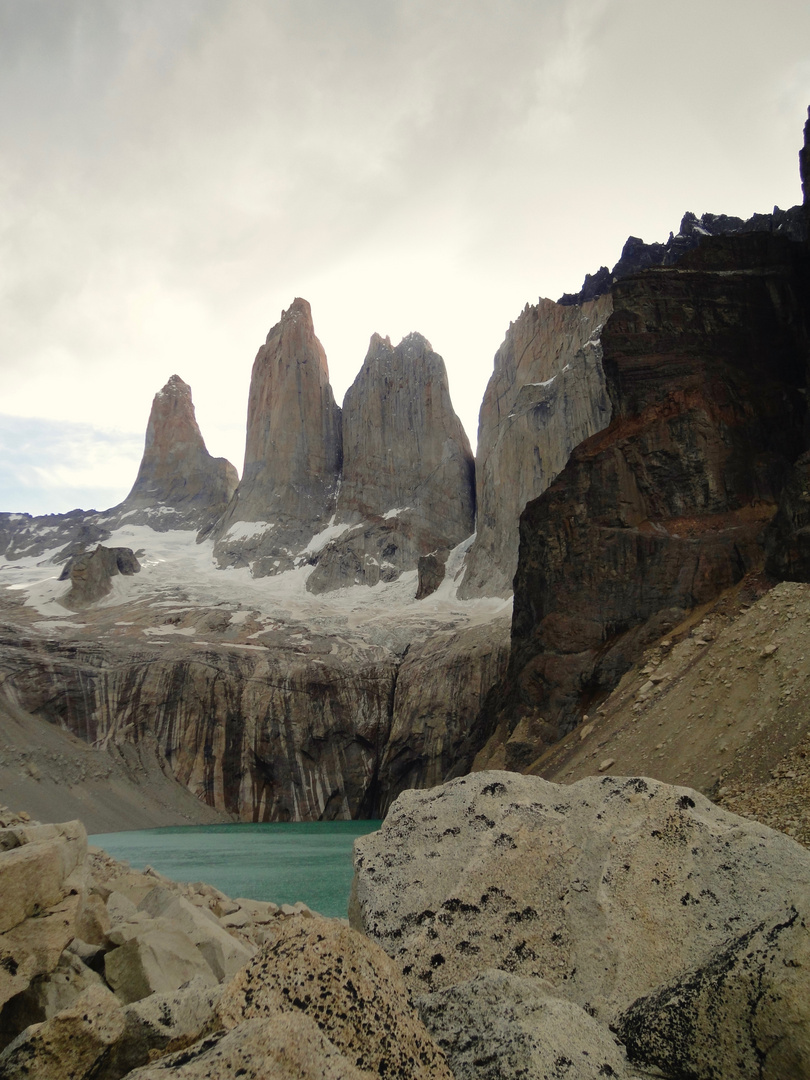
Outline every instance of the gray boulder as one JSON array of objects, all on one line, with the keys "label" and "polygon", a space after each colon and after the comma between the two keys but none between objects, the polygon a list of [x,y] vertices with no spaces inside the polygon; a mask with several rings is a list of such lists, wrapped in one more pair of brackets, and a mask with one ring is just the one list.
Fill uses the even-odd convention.
[{"label": "gray boulder", "polygon": [[310,1017],[300,1012],[276,1012],[269,1016],[247,1021],[228,1033],[218,1032],[208,1036],[192,1046],[130,1073],[129,1080],[212,1080],[228,1077],[243,1077],[258,1080],[370,1080],[372,1074],[355,1066],[323,1033]]},{"label": "gray boulder", "polygon": [[640,778],[593,777],[562,787],[531,776],[482,771],[427,791],[405,791],[392,806],[381,830],[355,842],[355,886],[350,918],[398,962],[413,993],[442,990],[490,968],[546,979],[555,994],[584,1007],[596,1017],[610,1021],[635,1000],[680,973],[695,968],[810,885],[810,853],[784,835],[719,809],[694,791]]},{"label": "gray boulder", "polygon": [[446,1055],[456,1080],[524,1080],[528,1077],[549,1080],[602,1080],[606,1077],[627,1080],[637,1075],[628,1062],[623,1047],[609,1029],[579,1006],[551,995],[542,980],[491,970],[441,992],[418,997],[415,1001],[426,1027]]},{"label": "gray boulder", "polygon": [[119,999],[126,1004],[137,1001],[153,993],[173,991],[197,976],[213,986],[219,982],[200,952],[186,934],[179,930],[150,929],[105,955],[105,978]]},{"label": "gray boulder", "polygon": [[634,1062],[662,1069],[666,1075],[701,1080],[806,1080],[810,1075],[810,895],[798,906],[785,909],[738,937],[732,944],[716,951],[701,968],[680,976],[632,1004],[614,1025]]}]

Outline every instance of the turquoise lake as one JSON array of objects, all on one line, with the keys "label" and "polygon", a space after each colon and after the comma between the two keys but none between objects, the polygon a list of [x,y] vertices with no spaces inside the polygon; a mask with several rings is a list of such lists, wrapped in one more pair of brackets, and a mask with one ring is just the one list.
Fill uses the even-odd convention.
[{"label": "turquoise lake", "polygon": [[246,823],[209,826],[188,826],[94,835],[88,838],[90,843],[102,848],[115,858],[129,862],[133,869],[142,870],[148,865],[176,881],[209,883],[230,896],[272,901],[277,904],[303,902],[315,911],[330,917],[346,917],[352,876],[352,847],[355,838],[379,829],[381,821],[349,821],[294,823]]}]

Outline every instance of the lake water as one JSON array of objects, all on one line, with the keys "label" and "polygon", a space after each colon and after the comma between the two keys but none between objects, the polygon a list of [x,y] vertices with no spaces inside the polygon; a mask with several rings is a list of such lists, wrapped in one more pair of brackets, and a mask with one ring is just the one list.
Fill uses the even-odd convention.
[{"label": "lake water", "polygon": [[271,901],[277,904],[303,902],[313,910],[327,916],[346,918],[352,875],[352,846],[355,838],[379,829],[381,822],[368,820],[300,823],[246,823],[209,826],[187,826],[94,835],[89,838],[90,843],[102,848],[115,858],[129,862],[133,869],[142,870],[148,865],[176,881],[210,883],[232,898],[241,897]]}]

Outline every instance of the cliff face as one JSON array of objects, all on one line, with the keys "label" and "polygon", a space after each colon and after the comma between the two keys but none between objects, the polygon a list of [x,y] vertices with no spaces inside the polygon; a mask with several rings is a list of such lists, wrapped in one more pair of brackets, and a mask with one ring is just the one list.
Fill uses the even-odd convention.
[{"label": "cliff face", "polygon": [[492,681],[504,672],[508,634],[507,622],[436,634],[427,625],[410,631],[412,646],[366,640],[339,624],[334,630],[272,620],[268,628],[248,610],[237,615],[221,608],[200,609],[186,602],[178,609],[153,595],[153,601],[82,611],[83,626],[51,624],[62,638],[44,636],[36,614],[15,609],[0,626],[0,712],[20,712],[128,759],[140,753],[207,805],[249,821],[343,819],[380,815],[404,785],[426,786],[442,781],[456,763],[455,749],[478,713]]},{"label": "cliff face", "polygon": [[772,518],[792,463],[804,447],[806,363],[808,352],[808,268],[805,247],[766,234],[712,239],[673,268],[648,271],[613,286],[614,313],[602,334],[605,374],[614,412],[610,426],[578,447],[551,489],[528,506],[521,519],[520,561],[516,578],[509,683],[510,728],[523,716],[539,723],[536,751],[572,728],[591,704],[604,696],[647,643],[763,563],[763,529]]},{"label": "cliff face", "polygon": [[[182,517],[185,527],[201,527],[222,513],[237,487],[238,475],[234,466],[224,458],[214,458],[208,452],[196,420],[190,387],[174,374],[162,389],[155,395],[147,427],[144,453],[134,485],[121,507],[124,512],[148,509],[155,518],[161,509],[174,511]],[[177,527],[178,521],[176,515],[170,515],[173,527]]]},{"label": "cliff face", "polygon": [[448,551],[472,533],[474,525],[474,464],[468,440],[452,405],[444,362],[422,335],[413,333],[395,347],[375,333],[360,372],[348,391],[343,404],[343,470],[334,523],[348,528],[323,549],[307,586],[314,592],[323,592],[349,584],[375,584],[379,580],[394,580],[403,570],[415,568],[419,557],[436,550]]},{"label": "cliff face", "polygon": [[466,598],[484,595],[509,595],[518,559],[518,520],[527,502],[541,494],[565,465],[574,446],[609,423],[610,411],[601,364],[600,330],[612,311],[610,294],[580,306],[563,306],[546,299],[526,309],[511,327],[495,358],[495,369],[487,387],[480,413],[478,448],[476,458],[477,498],[476,538],[469,555],[460,595]]},{"label": "cliff face", "polygon": [[326,525],[334,510],[342,456],[340,410],[333,398],[325,353],[314,331],[309,303],[297,298],[269,333],[254,362],[249,395],[245,460],[242,480],[224,516],[214,527],[215,555],[221,566],[249,564],[255,577],[278,572],[293,565],[291,556]]}]

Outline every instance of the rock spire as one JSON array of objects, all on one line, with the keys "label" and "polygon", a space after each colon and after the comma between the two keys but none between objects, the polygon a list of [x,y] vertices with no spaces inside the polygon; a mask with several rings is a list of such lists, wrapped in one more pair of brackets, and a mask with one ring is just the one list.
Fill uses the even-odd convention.
[{"label": "rock spire", "polygon": [[331,389],[325,352],[314,332],[310,304],[297,297],[270,331],[255,360],[250,383],[245,459],[242,479],[227,511],[215,528],[215,553],[221,565],[251,565],[254,575],[262,576],[289,568],[291,555],[326,524],[333,513],[342,457],[340,413]]},{"label": "rock spire", "polygon": [[[122,507],[126,510],[140,509],[154,511],[174,510],[183,516],[186,525],[199,527],[223,511],[237,486],[238,475],[233,465],[225,459],[212,457],[207,450],[195,416],[190,387],[175,373],[154,397],[146,433],[144,453],[135,482]],[[177,522],[172,514],[172,524]]]},{"label": "rock spire", "polygon": [[352,526],[325,548],[308,586],[316,592],[355,583],[375,584],[379,580],[392,580],[404,570],[415,569],[419,557],[436,550],[447,552],[472,533],[474,524],[474,461],[465,431],[452,406],[445,363],[422,335],[413,332],[394,348],[389,338],[374,334],[361,370],[346,395],[343,407],[343,471],[334,524]]}]

